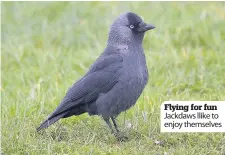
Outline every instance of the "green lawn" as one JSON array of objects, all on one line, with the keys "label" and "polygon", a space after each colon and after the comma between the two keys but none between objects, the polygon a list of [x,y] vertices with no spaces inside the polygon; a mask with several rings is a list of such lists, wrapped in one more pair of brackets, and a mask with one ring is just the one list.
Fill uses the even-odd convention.
[{"label": "green lawn", "polygon": [[[2,2],[1,11],[2,24],[1,29],[2,87],[1,85],[2,151],[5,155],[16,154],[127,154],[174,155],[218,155],[225,155],[225,134],[221,133],[160,133],[160,104],[167,100],[225,100],[225,2],[90,2]],[[56,107],[64,96],[69,87],[77,80],[85,74],[89,67],[104,49],[108,35],[109,27],[113,20],[120,14],[130,10],[142,16],[146,22],[151,23],[157,27],[145,35],[144,46],[150,78],[145,90],[135,106],[118,117],[119,128],[130,138],[127,142],[118,142],[110,132],[104,121],[97,117],[90,117],[86,114],[62,120],[40,133],[36,133],[36,128]],[[159,140],[163,145],[155,144]]]}]

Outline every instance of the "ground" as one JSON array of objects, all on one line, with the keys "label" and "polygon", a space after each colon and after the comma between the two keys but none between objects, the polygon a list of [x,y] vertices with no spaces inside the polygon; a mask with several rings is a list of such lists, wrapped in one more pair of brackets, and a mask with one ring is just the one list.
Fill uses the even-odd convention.
[{"label": "ground", "polygon": [[[3,154],[10,154],[137,154],[166,155],[217,155],[225,155],[225,133],[160,133],[160,104],[167,100],[225,100],[225,26],[225,2],[219,2],[1,2],[1,12],[1,58],[2,62],[1,109],[2,134],[1,141]],[[154,30],[147,33],[144,40],[144,46],[150,78],[146,88],[134,107],[122,114],[117,119],[119,126],[123,133],[130,138],[125,142],[118,142],[110,132],[105,123],[98,116],[90,117],[86,114],[80,116],[63,119],[40,133],[36,133],[36,128],[56,107],[64,96],[69,87],[77,80],[85,74],[89,67],[104,49],[108,35],[109,27],[113,20],[120,14],[127,11],[131,11],[141,15],[144,20],[156,26]]]}]

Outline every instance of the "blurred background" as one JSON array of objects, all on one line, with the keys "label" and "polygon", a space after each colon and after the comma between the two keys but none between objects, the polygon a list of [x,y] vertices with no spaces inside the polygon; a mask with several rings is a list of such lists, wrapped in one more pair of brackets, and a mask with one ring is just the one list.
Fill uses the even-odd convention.
[{"label": "blurred background", "polygon": [[[225,154],[225,138],[223,133],[191,134],[172,134],[160,133],[159,107],[162,102],[168,100],[225,100],[225,8],[225,2],[1,2],[1,41],[2,83],[1,87],[2,117],[2,152],[6,154],[78,154],[82,153],[105,154],[129,154],[197,154]],[[145,90],[135,106],[125,113],[121,114],[118,118],[120,128],[130,137],[127,143],[118,143],[110,133],[100,118],[84,115],[63,120],[41,134],[35,133],[35,128],[53,111],[72,84],[85,74],[89,67],[103,51],[106,45],[110,25],[120,14],[128,11],[134,12],[139,15],[148,23],[155,25],[155,29],[146,33],[144,41],[144,46],[150,78]]]}]

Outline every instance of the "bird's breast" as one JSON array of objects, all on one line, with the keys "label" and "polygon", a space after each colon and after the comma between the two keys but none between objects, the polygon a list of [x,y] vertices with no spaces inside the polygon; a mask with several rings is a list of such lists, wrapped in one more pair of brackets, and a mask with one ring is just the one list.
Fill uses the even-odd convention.
[{"label": "bird's breast", "polygon": [[[128,94],[131,94],[126,97],[129,97],[133,101],[137,102],[136,101],[142,92],[144,88],[147,83],[148,79],[148,72],[146,64],[145,56],[140,54],[136,54],[135,56],[131,55],[127,55],[127,56],[123,62],[124,68],[123,66],[124,76],[120,78],[122,79],[120,81],[122,82],[124,87],[124,91],[123,92],[125,93],[124,96],[126,96],[126,92]],[[132,103],[130,104],[135,104],[133,103]]]},{"label": "bird's breast", "polygon": [[131,54],[127,56],[124,62],[125,76],[126,77],[128,81],[132,81],[138,83],[140,83],[142,87],[143,85],[145,86],[148,80],[148,72],[147,68],[146,61],[145,57],[143,53],[134,53],[136,54]]}]

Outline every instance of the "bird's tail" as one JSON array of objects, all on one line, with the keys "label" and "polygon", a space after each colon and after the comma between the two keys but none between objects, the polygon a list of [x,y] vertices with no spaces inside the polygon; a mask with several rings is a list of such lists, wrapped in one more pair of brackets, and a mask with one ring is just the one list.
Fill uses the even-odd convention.
[{"label": "bird's tail", "polygon": [[49,126],[57,121],[61,118],[65,116],[67,113],[62,113],[53,117],[50,117],[41,124],[40,127],[37,128],[37,132],[38,132],[42,129],[49,127]]}]

